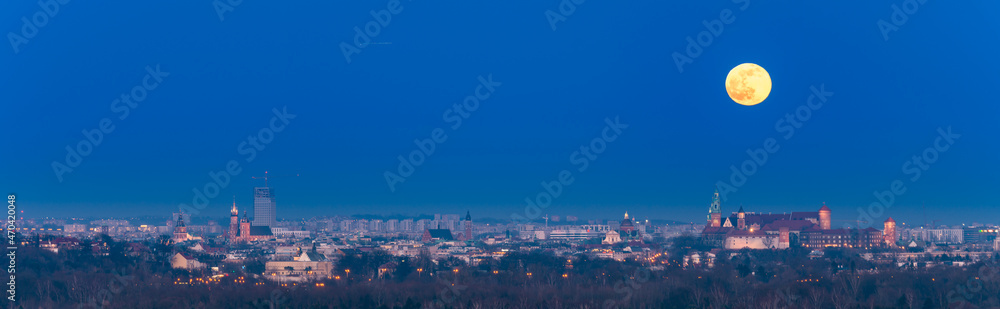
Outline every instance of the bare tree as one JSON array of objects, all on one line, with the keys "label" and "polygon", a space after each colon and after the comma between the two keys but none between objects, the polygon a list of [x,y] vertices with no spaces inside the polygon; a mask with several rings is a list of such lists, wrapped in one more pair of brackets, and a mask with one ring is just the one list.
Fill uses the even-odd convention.
[{"label": "bare tree", "polygon": [[704,301],[705,291],[702,289],[697,287],[693,287],[692,292],[690,295],[692,299],[692,300],[697,306],[698,307],[703,308],[704,306]]},{"label": "bare tree", "polygon": [[726,308],[729,291],[728,290],[721,288],[718,284],[713,287],[711,292],[712,302],[711,304],[712,308]]},{"label": "bare tree", "polygon": [[826,295],[824,291],[820,291],[820,290],[816,288],[812,288],[810,289],[809,290],[809,296],[812,304],[814,308],[818,308],[824,303],[825,297]]},{"label": "bare tree", "polygon": [[837,291],[832,292],[831,296],[832,298],[832,302],[837,309],[846,309],[852,307],[851,304],[853,302],[853,298],[847,295],[848,291],[847,291],[842,288],[840,293],[836,292]]}]

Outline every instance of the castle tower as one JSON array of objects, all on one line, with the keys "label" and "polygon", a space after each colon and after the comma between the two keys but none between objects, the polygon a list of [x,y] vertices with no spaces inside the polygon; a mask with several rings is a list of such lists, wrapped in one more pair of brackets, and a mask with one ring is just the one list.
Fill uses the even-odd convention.
[{"label": "castle tower", "polygon": [[737,215],[738,219],[737,228],[740,230],[746,230],[745,213],[741,204],[739,211],[738,209],[738,211]]},{"label": "castle tower", "polygon": [[719,197],[718,189],[716,189],[714,194],[712,203],[710,206],[708,220],[707,224],[711,227],[721,227],[722,222],[721,221],[721,203]]},{"label": "castle tower", "polygon": [[887,246],[891,247],[895,245],[895,240],[897,239],[896,228],[896,222],[891,217],[884,221],[884,231],[883,229],[884,236],[884,240]]},{"label": "castle tower", "polygon": [[229,227],[228,236],[230,240],[234,240],[238,235],[239,223],[238,209],[237,209],[234,195],[233,207],[232,205],[231,214],[230,225]]},{"label": "castle tower", "polygon": [[465,218],[465,231],[464,240],[469,241],[473,240],[472,229],[472,223],[471,216],[468,210],[467,209],[467,214]]},{"label": "castle tower", "polygon": [[827,230],[831,229],[831,210],[824,204],[818,212],[819,218],[820,229]]}]

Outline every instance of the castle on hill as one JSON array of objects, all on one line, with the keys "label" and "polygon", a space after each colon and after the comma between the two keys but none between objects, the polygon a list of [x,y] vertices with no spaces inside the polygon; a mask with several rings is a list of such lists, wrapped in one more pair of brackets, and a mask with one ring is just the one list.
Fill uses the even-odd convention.
[{"label": "castle on hill", "polygon": [[847,228],[831,229],[832,214],[831,209],[824,204],[818,211],[775,214],[767,214],[744,211],[742,206],[728,217],[723,218],[718,190],[716,190],[710,207],[706,225],[701,235],[702,243],[727,249],[784,249],[797,246],[812,248],[831,247],[870,248],[891,246],[895,237],[895,221],[889,217],[884,223],[884,231],[870,227],[862,229],[851,229]]}]

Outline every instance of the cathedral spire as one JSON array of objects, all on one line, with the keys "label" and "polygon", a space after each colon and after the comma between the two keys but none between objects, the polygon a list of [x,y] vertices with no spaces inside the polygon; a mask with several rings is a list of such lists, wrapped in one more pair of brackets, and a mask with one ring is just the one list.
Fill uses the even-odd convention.
[{"label": "cathedral spire", "polygon": [[238,216],[238,211],[236,205],[235,194],[233,197],[233,203],[231,211],[231,215],[234,216]]},{"label": "cathedral spire", "polygon": [[709,213],[721,213],[721,203],[720,201],[718,189],[716,188],[709,211]]},{"label": "cathedral spire", "polygon": [[707,217],[707,222],[709,226],[714,227],[721,227],[722,222],[721,217],[721,204],[718,190],[717,186],[715,192],[713,196],[712,202],[709,208],[709,213]]}]

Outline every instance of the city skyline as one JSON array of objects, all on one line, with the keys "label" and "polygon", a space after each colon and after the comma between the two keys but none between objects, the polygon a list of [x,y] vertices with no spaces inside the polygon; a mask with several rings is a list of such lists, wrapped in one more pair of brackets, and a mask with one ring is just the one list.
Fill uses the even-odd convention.
[{"label": "city skyline", "polygon": [[[574,180],[546,210],[588,216],[612,216],[621,208],[688,221],[700,217],[714,186],[728,182],[736,191],[727,194],[725,205],[744,204],[766,212],[826,204],[852,211],[878,201],[873,192],[889,190],[891,182],[902,179],[907,189],[888,211],[914,222],[926,215],[952,222],[969,221],[1000,204],[997,194],[1000,144],[992,132],[1000,132],[999,105],[991,103],[998,38],[966,29],[1000,29],[1000,22],[987,18],[964,18],[996,10],[997,3],[979,3],[922,10],[898,30],[884,35],[874,21],[890,18],[892,4],[802,3],[789,8],[779,3],[728,1],[721,3],[654,3],[645,8],[589,2],[553,29],[541,13],[552,8],[546,3],[520,4],[410,4],[374,42],[345,62],[340,43],[354,40],[354,27],[370,22],[369,3],[322,4],[302,12],[277,4],[241,6],[221,23],[214,13],[192,3],[169,8],[134,2],[118,9],[150,13],[145,28],[96,26],[77,19],[81,16],[118,21],[118,13],[85,5],[57,18],[17,54],[5,53],[0,61],[18,73],[0,76],[8,119],[0,134],[9,149],[2,154],[0,188],[21,195],[27,213],[156,214],[187,204],[209,183],[229,181],[209,202],[208,211],[224,214],[233,195],[242,203],[264,172],[302,175],[271,180],[280,195],[279,210],[293,216],[367,208],[376,213],[412,213],[431,208],[457,212],[470,207],[495,218],[523,212],[526,204],[566,169]],[[766,100],[751,107],[730,100],[724,84],[728,70],[750,61],[766,69],[774,83]],[[778,148],[743,181],[731,177],[770,138]],[[308,40],[280,34],[268,45],[226,31],[273,34],[299,33],[303,29],[317,29]],[[939,129],[958,136],[946,151],[933,152],[933,164],[920,159],[941,135]],[[37,5],[8,3],[0,17],[14,22],[38,9]],[[192,29],[219,29],[207,38],[177,31],[176,16],[190,17]],[[293,13],[297,23],[257,24],[245,16],[284,16]],[[463,24],[440,37],[440,19]],[[95,43],[73,53],[58,52],[83,48],[74,43],[84,33]],[[100,138],[98,145],[80,155],[77,147]],[[479,17],[437,16],[455,9]],[[723,28],[706,46],[696,40]],[[54,71],[25,68],[70,68],[54,80]],[[952,62],[926,60],[961,52]],[[611,122],[614,126],[603,145],[597,141]],[[935,31],[922,31],[938,18],[957,22],[934,24]],[[453,37],[495,38],[471,43]],[[716,23],[724,11],[734,21]],[[592,144],[606,149],[585,155]],[[480,103],[463,106],[470,95]],[[58,23],[87,24],[69,28]]]},{"label": "city skyline", "polygon": [[[866,222],[861,226],[872,226],[891,216],[897,219],[902,226],[918,227],[931,225],[935,227],[943,225],[953,226],[964,225],[985,225],[998,223],[981,218],[955,222],[937,219],[937,217],[902,213],[888,213],[875,216],[868,214],[859,217],[839,218],[835,221],[857,221],[864,217]],[[276,219],[283,221],[335,216],[350,217],[400,217],[407,218],[432,217],[436,214],[460,214],[461,211],[450,212],[430,209],[407,213],[395,212],[386,212],[382,213],[372,212],[329,212],[308,214],[301,216],[293,214],[283,215],[279,211],[266,220],[271,224],[258,224],[262,226],[275,226]],[[526,221],[515,219],[516,215],[500,216],[479,215],[478,217],[493,222],[545,222],[545,216],[553,216],[564,219],[557,221],[552,221],[553,224],[582,224],[586,222],[595,220],[599,221],[617,218],[623,212],[628,213],[629,209],[607,209],[608,215],[583,216],[573,213],[562,213],[550,212]],[[770,207],[761,209],[751,204],[740,204],[735,207],[741,209],[755,209],[749,213],[770,214],[789,214],[796,211],[808,211],[809,207],[792,208]],[[21,217],[40,219],[45,218],[52,218],[63,219],[76,217],[89,219],[94,218],[118,218],[171,216],[162,214],[149,213],[142,215],[128,215],[106,216],[95,215],[85,216],[78,215],[34,216],[30,214]],[[638,218],[660,221],[667,221],[681,224],[688,223],[697,225],[704,224],[699,218],[659,217],[642,212],[637,212],[633,210],[633,214],[639,214]],[[720,201],[717,206],[714,199],[704,209],[720,212],[727,215],[736,215],[739,210],[726,208]],[[211,205],[192,217],[201,219],[210,218],[222,219],[226,216],[210,211],[214,209]],[[242,209],[257,209],[258,198],[256,192],[263,187],[254,187],[255,193],[252,201]],[[258,226],[256,212],[245,212],[240,212],[241,216],[248,215],[254,226]],[[240,208],[238,198],[234,196],[231,206],[235,208]],[[572,223],[566,219],[567,216],[577,218]],[[857,223],[851,223],[849,227],[857,227]],[[471,208],[465,208],[465,212],[472,212]],[[176,219],[178,212],[174,212],[172,216]],[[820,205],[826,208],[826,202]],[[227,209],[226,215],[232,210]],[[190,217],[191,213],[184,213]],[[273,204],[270,209],[275,209]]]},{"label": "city skyline", "polygon": [[1000,179],[1000,110],[995,89],[1000,78],[1000,1],[955,2],[916,0],[835,1],[426,1],[388,0],[291,3],[234,0],[101,3],[43,0],[0,2],[0,20],[7,39],[0,49],[0,190],[7,192],[5,296],[12,307],[231,308],[903,308],[1000,307]]}]

